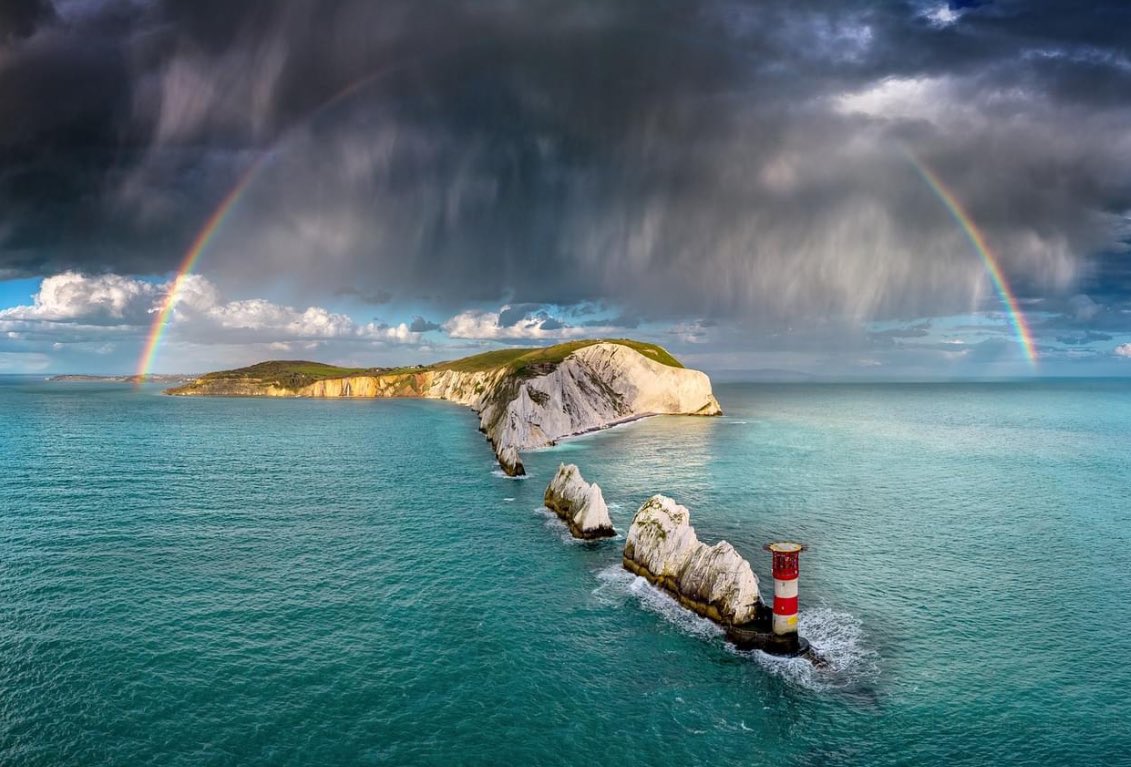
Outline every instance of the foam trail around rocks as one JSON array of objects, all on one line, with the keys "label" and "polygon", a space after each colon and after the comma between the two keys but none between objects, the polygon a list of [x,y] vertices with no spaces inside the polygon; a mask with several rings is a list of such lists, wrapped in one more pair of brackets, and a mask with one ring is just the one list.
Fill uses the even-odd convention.
[{"label": "foam trail around rocks", "polygon": [[543,506],[535,509],[534,513],[544,519],[544,527],[556,534],[562,542],[568,545],[591,546],[598,545],[604,541],[614,541],[623,540],[623,535],[619,534],[612,537],[600,539],[582,539],[574,537],[566,524],[556,513]]},{"label": "foam trail around rocks", "polygon": [[491,472],[493,476],[508,480],[520,481],[529,479],[531,475],[528,474],[513,476],[508,475],[500,469],[496,469]]},{"label": "foam trail around rocks", "polygon": [[[727,643],[728,650],[741,657],[748,658],[769,672],[797,686],[814,691],[831,691],[871,685],[878,675],[878,654],[867,645],[861,623],[852,615],[823,607],[802,610],[799,616],[800,634],[809,640],[827,664],[823,669],[803,658],[785,658],[772,656],[760,651],[741,651]],[[684,608],[669,595],[646,580],[614,565],[598,571],[595,575],[600,583],[591,593],[599,603],[620,608],[632,600],[648,611],[659,615],[682,632],[703,639],[724,639],[725,631],[715,623]]]},{"label": "foam trail around rocks", "polygon": [[683,608],[669,595],[649,583],[645,578],[632,574],[618,565],[613,565],[599,571],[596,575],[601,584],[592,593],[599,602],[613,606],[621,606],[630,600],[635,601],[647,610],[660,616],[683,632],[701,638],[720,638],[724,636],[723,629],[711,621]]},{"label": "foam trail around rocks", "polygon": [[560,539],[562,543],[569,545],[579,545],[593,542],[582,539],[578,539],[571,535],[566,523],[553,512],[544,507],[540,507],[535,510],[536,514],[544,519],[544,527],[554,533]]},{"label": "foam trail around rocks", "polygon": [[872,683],[878,675],[878,654],[867,645],[861,622],[850,614],[823,607],[801,610],[799,617],[799,633],[809,641],[816,652],[827,664],[822,668],[802,658],[785,658],[772,656],[760,651],[732,651],[742,656],[751,658],[768,671],[798,686],[817,691],[841,690]]}]

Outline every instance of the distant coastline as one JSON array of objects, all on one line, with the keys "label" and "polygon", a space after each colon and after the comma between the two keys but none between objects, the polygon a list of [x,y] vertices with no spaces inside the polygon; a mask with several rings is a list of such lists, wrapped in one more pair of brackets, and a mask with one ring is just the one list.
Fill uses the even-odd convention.
[{"label": "distant coastline", "polygon": [[104,383],[151,383],[170,384],[185,383],[193,380],[198,376],[187,374],[102,375],[68,374],[47,377],[47,382],[56,383],[89,383],[93,382]]}]

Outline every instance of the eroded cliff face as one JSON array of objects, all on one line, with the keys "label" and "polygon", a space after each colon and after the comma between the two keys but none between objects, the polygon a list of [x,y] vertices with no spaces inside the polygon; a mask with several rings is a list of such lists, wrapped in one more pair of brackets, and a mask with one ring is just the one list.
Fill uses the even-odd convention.
[{"label": "eroded cliff face", "polygon": [[689,509],[662,495],[655,495],[643,504],[635,515],[625,543],[623,561],[625,568],[646,578],[674,594],[685,606],[725,626],[745,625],[758,615],[760,600],[758,581],[748,562],[725,540],[710,546],[699,541],[689,522]]},{"label": "eroded cliff face", "polygon": [[599,485],[585,481],[576,465],[563,463],[547,487],[544,496],[544,505],[555,512],[567,525],[575,538],[590,539],[615,536],[615,532]]},{"label": "eroded cliff face", "polygon": [[322,379],[288,394],[289,396],[308,397],[347,397],[370,398],[414,397],[448,400],[480,410],[480,403],[506,373],[505,368],[482,372],[463,372],[447,370],[427,371],[416,373],[398,373],[386,375],[361,375]]},{"label": "eroded cliff face", "polygon": [[504,471],[512,476],[525,473],[518,451],[550,446],[562,438],[608,427],[627,420],[658,414],[711,415],[722,414],[708,378],[703,372],[661,364],[624,345],[607,342],[583,347],[544,369],[512,371],[507,367],[471,372],[441,369],[381,375],[356,375],[322,379],[293,390],[275,385],[205,377],[170,393],[187,396],[359,397],[418,397],[449,400],[471,407],[480,415],[480,429],[486,434]]},{"label": "eroded cliff face", "polygon": [[712,392],[709,378],[700,371],[667,366],[649,359],[632,349],[612,343],[601,343],[581,349],[568,356],[553,370],[543,375],[516,382],[513,391],[491,399],[480,413],[487,432],[500,443],[512,445],[521,450],[551,445],[561,438],[600,429],[627,420],[656,414],[719,415],[721,410]]}]

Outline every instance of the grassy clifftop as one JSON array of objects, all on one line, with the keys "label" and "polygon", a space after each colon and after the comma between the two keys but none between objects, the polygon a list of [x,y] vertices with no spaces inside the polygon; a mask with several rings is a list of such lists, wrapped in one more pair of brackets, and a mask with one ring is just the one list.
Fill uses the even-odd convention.
[{"label": "grassy clifftop", "polygon": [[262,362],[248,367],[209,373],[194,382],[178,389],[171,389],[170,393],[189,391],[205,381],[209,384],[272,385],[294,391],[320,380],[359,375],[393,375],[445,370],[471,373],[507,368],[510,373],[521,376],[538,374],[551,368],[579,349],[602,342],[626,346],[661,364],[677,368],[685,367],[661,346],[628,339],[592,339],[568,342],[547,347],[507,348],[426,366],[387,368],[349,368],[302,360]]},{"label": "grassy clifftop", "polygon": [[628,347],[657,362],[674,368],[684,368],[682,364],[666,350],[658,345],[627,339],[591,339],[568,342],[547,347],[501,349],[448,362],[437,363],[432,369],[472,372],[508,367],[512,372],[519,373],[525,369],[560,363],[570,354],[584,347],[599,343],[612,343]]}]

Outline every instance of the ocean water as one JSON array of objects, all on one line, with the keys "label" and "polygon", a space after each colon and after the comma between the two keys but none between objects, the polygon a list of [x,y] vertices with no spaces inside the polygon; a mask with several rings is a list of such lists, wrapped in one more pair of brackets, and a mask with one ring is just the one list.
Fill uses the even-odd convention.
[{"label": "ocean water", "polygon": [[[1103,381],[925,385],[719,385],[723,419],[653,418],[527,454],[528,480],[501,478],[470,411],[439,402],[181,399],[119,385],[61,384],[0,378],[0,761],[4,765],[610,764],[749,765],[1131,765],[1131,381]],[[829,669],[733,651],[715,629],[619,568],[620,539],[580,545],[540,505],[542,490],[560,461],[572,461],[601,486],[620,531],[646,496],[663,491],[689,507],[702,540],[729,539],[752,563],[769,597],[767,541],[786,536],[810,545],[802,560],[802,631],[831,661]]]}]

